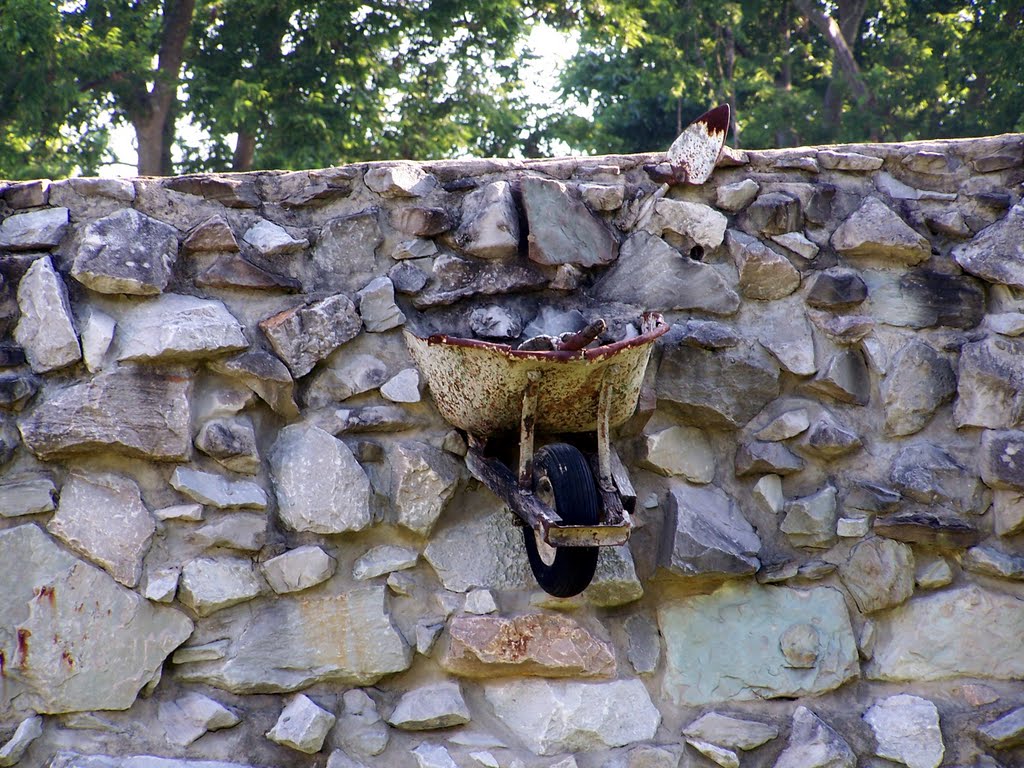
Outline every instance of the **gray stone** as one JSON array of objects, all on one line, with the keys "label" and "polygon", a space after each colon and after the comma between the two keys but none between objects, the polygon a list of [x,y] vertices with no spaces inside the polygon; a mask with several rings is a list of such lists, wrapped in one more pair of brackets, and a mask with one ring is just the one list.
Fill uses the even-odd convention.
[{"label": "gray stone", "polygon": [[[98,754],[81,755],[73,752],[63,751],[57,753],[50,763],[48,768],[253,768],[247,764],[208,760],[199,760],[176,758],[166,758],[147,755],[113,756]],[[96,728],[95,723],[88,728]],[[117,730],[111,726],[107,730]],[[95,719],[90,718],[91,722],[96,723]]]},{"label": "gray stone", "polygon": [[92,473],[87,476],[72,472],[61,489],[60,503],[56,513],[47,524],[47,530],[61,540],[71,549],[98,564],[118,581],[128,587],[136,586],[142,574],[142,560],[148,550],[155,531],[155,522],[142,502],[138,486],[129,478],[109,473]]},{"label": "gray stone", "polygon": [[238,416],[233,418],[212,419],[203,423],[194,440],[195,447],[213,458],[229,470],[245,474],[256,474],[262,466],[256,443],[256,436],[252,421],[248,416]]},{"label": "gray stone", "polygon": [[179,582],[179,600],[201,617],[209,616],[217,611],[251,600],[261,593],[261,585],[248,559],[227,559],[197,558],[184,565]]},{"label": "gray stone", "polygon": [[405,234],[420,237],[431,237],[446,232],[452,228],[453,224],[451,217],[445,208],[418,206],[408,206],[389,210],[389,219],[392,226]]},{"label": "gray stone", "polygon": [[382,332],[404,324],[406,317],[395,303],[394,285],[388,277],[377,277],[369,283],[357,293],[358,307],[364,326],[368,332]]},{"label": "gray stone", "polygon": [[806,431],[810,425],[810,418],[807,410],[802,407],[784,412],[755,433],[754,437],[759,440],[774,442],[788,439],[796,436]]},{"label": "gray stone", "polygon": [[766,301],[782,298],[791,294],[799,287],[801,280],[799,272],[786,257],[765,245],[756,238],[737,230],[728,230],[725,241],[739,273],[739,288],[743,296],[749,299]]},{"label": "gray stone", "polygon": [[1024,650],[1019,641],[1024,625],[1024,601],[1010,595],[992,592],[973,584],[918,597],[877,617],[878,633],[873,659],[865,668],[868,679],[922,682],[960,678],[1019,679],[1024,673]]},{"label": "gray stone", "polygon": [[811,326],[799,301],[793,299],[785,301],[776,301],[755,305],[752,312],[747,318],[747,322],[755,325],[751,335],[755,336],[760,344],[772,354],[783,369],[797,376],[808,376],[817,372],[818,368],[815,358],[814,338]]},{"label": "gray stone", "polygon": [[12,251],[46,251],[57,247],[63,238],[69,225],[69,209],[62,207],[43,209],[9,216],[0,223],[0,249]]},{"label": "gray stone", "polygon": [[187,252],[216,252],[236,252],[240,250],[238,243],[228,223],[223,216],[217,214],[206,219],[192,228],[182,244],[183,249]]},{"label": "gray stone", "polygon": [[416,760],[417,768],[458,768],[458,764],[452,759],[450,754],[444,746],[432,744],[425,742],[418,745],[411,753]]},{"label": "gray stone", "polygon": [[118,326],[117,341],[117,360],[147,361],[190,360],[245,349],[248,345],[239,323],[220,301],[200,299],[191,296],[175,294],[165,294],[148,301],[136,304],[123,314]]},{"label": "gray stone", "polygon": [[682,323],[674,325],[670,332],[670,339],[684,345],[711,350],[728,348],[738,346],[742,337],[730,326],[714,321],[704,321],[691,319]]},{"label": "gray stone", "polygon": [[901,694],[884,699],[873,705],[864,715],[864,719],[871,727],[877,742],[875,755],[914,768],[937,768],[943,760],[944,748],[939,722],[939,713],[932,702],[916,696]]},{"label": "gray stone", "polygon": [[180,573],[180,568],[165,568],[163,569],[152,569],[145,572],[140,585],[141,594],[148,600],[159,603],[171,603],[176,595]]},{"label": "gray stone", "polygon": [[946,549],[959,549],[977,544],[983,538],[977,527],[965,520],[958,514],[942,506],[920,507],[909,504],[900,511],[876,519],[873,525],[874,531],[880,535],[907,543],[922,544],[933,548]]},{"label": "gray stone", "polygon": [[95,373],[104,367],[105,358],[113,340],[116,326],[115,320],[105,313],[93,307],[88,307],[79,319],[79,324],[81,339],[82,356],[87,368],[91,373]]},{"label": "gray stone", "polygon": [[20,316],[14,335],[15,340],[24,350],[27,359],[34,372],[41,373],[62,368],[79,361],[82,355],[78,337],[72,317],[66,288],[62,280],[54,270],[49,256],[43,256],[33,262],[19,283],[17,293]]},{"label": "gray stone", "polygon": [[673,481],[670,486],[668,500],[672,537],[664,536],[661,563],[671,571],[683,576],[693,576],[709,574],[747,574],[755,572],[761,565],[756,556],[761,547],[760,539],[729,497],[718,488],[694,486],[680,481]]},{"label": "gray stone", "polygon": [[639,465],[665,476],[681,476],[691,482],[704,484],[709,483],[714,479],[715,469],[715,458],[710,444],[703,431],[692,427],[675,426],[645,435],[644,453]]},{"label": "gray stone", "polygon": [[787,534],[793,546],[813,548],[827,548],[836,542],[837,508],[837,492],[834,487],[828,486],[822,490],[810,495],[788,502],[785,507],[785,516],[779,529]]},{"label": "gray stone", "polygon": [[522,179],[520,187],[523,208],[529,226],[528,253],[530,259],[542,265],[574,264],[586,267],[605,265],[615,261],[618,243],[602,220],[593,215],[572,188],[558,181],[529,176]]},{"label": "gray stone", "polygon": [[779,733],[778,727],[760,722],[732,717],[715,712],[708,712],[683,729],[684,736],[730,749],[752,750],[777,737]]},{"label": "gray stone", "polygon": [[261,510],[266,508],[268,503],[266,492],[254,482],[242,480],[234,481],[217,474],[208,473],[182,466],[175,469],[170,479],[170,485],[196,502],[221,509],[252,508]]},{"label": "gray stone", "polygon": [[915,576],[915,584],[922,589],[936,589],[950,584],[953,580],[953,572],[946,558],[939,556],[935,556],[923,561],[919,558],[916,559],[917,565]]},{"label": "gray stone", "polygon": [[645,310],[661,311],[695,309],[721,315],[731,315],[739,308],[740,299],[730,285],[725,273],[714,266],[695,261],[683,255],[657,236],[641,231],[630,236],[623,244],[617,261],[593,287],[592,293],[595,298],[607,301],[615,301],[642,306]]},{"label": "gray stone", "polygon": [[[728,582],[711,594],[666,600],[658,605],[658,621],[666,646],[667,664],[663,682],[664,694],[679,706],[703,706],[717,702],[753,701],[766,698],[811,696],[835,689],[859,674],[858,653],[843,594],[825,586],[807,590],[758,585],[749,580]],[[780,640],[790,626],[809,624],[815,627],[820,641],[813,669],[794,669],[783,653]]]},{"label": "gray stone", "polygon": [[244,552],[259,552],[267,542],[267,518],[261,514],[236,513],[202,526],[187,535],[187,541],[203,548],[223,547]]},{"label": "gray stone", "polygon": [[54,499],[56,491],[53,481],[45,477],[26,477],[22,479],[8,479],[0,484],[0,518],[7,518],[51,512],[55,509]]},{"label": "gray stone", "polygon": [[337,727],[335,733],[339,743],[347,752],[361,758],[370,757],[380,754],[387,747],[389,740],[389,729],[379,714],[375,702],[361,689],[350,689],[343,694],[341,710],[338,715]]},{"label": "gray stone", "polygon": [[259,206],[261,202],[257,194],[255,182],[250,178],[226,178],[202,174],[196,174],[162,180],[161,186],[188,195],[192,195],[219,203],[228,208],[254,208]]},{"label": "gray stone", "polygon": [[363,178],[364,182],[368,188],[386,198],[397,198],[418,197],[426,195],[436,187],[437,181],[433,175],[427,173],[414,163],[397,163],[392,165],[373,167],[366,171]]},{"label": "gray stone", "polygon": [[901,165],[914,172],[932,174],[943,174],[949,171],[949,160],[945,153],[923,150],[907,154],[901,161]]},{"label": "gray stone", "polygon": [[283,523],[291,530],[330,534],[361,530],[372,522],[369,506],[370,482],[349,448],[341,441],[315,426],[298,424],[286,427],[279,432],[269,457],[271,473],[278,501],[278,513]]},{"label": "gray stone", "polygon": [[433,256],[437,254],[439,249],[433,240],[417,238],[400,243],[392,253],[392,258],[396,260],[419,259],[425,259]]},{"label": "gray stone", "polygon": [[273,257],[300,252],[309,246],[309,242],[304,238],[295,238],[279,225],[265,219],[260,219],[243,234],[243,240],[254,248],[262,257]]},{"label": "gray stone", "polygon": [[[628,543],[620,546],[600,547],[594,578],[582,597],[591,605],[601,607],[613,607],[626,604],[640,599],[643,595],[643,587],[637,576],[632,555]],[[563,600],[555,598],[553,600],[561,604]]]},{"label": "gray stone", "polygon": [[821,167],[830,170],[853,171],[873,171],[882,167],[883,158],[852,152],[844,152],[833,150],[819,150],[816,156]]},{"label": "gray stone", "polygon": [[746,209],[740,217],[742,229],[752,235],[762,234],[768,236],[801,230],[803,226],[803,216],[800,200],[788,193],[771,191],[760,194]]},{"label": "gray stone", "polygon": [[397,571],[413,567],[417,562],[419,555],[418,551],[408,548],[395,545],[382,545],[372,548],[363,554],[355,563],[353,567],[353,577],[358,580],[366,580]]},{"label": "gray stone", "polygon": [[95,375],[89,380],[59,388],[47,389],[41,402],[19,420],[19,429],[26,446],[39,458],[45,460],[106,448],[130,455],[161,461],[181,461],[189,459],[191,444],[189,394],[192,379],[186,372],[178,370],[153,371],[141,368],[123,367]]},{"label": "gray stone", "polygon": [[805,707],[799,706],[794,712],[789,741],[786,748],[778,757],[773,768],[856,768],[857,758],[845,740],[832,728]]},{"label": "gray stone", "polygon": [[978,732],[987,743],[999,749],[1007,749],[1024,744],[1024,706],[1011,711],[992,722],[979,728]]},{"label": "gray stone", "polygon": [[495,497],[488,491],[460,494],[465,504],[473,504],[477,510],[472,516],[463,522],[445,527],[434,533],[424,551],[424,557],[433,568],[445,589],[455,592],[466,592],[473,588],[482,587],[503,590],[521,590],[529,588],[533,582],[522,541],[522,531],[509,512],[501,508]]},{"label": "gray stone", "polygon": [[16,765],[21,759],[30,746],[43,733],[43,718],[37,715],[21,720],[12,736],[0,748],[0,767],[5,768]]},{"label": "gray stone", "polygon": [[656,201],[654,208],[654,214],[646,224],[645,229],[654,235],[663,236],[666,231],[683,237],[686,242],[691,242],[707,250],[719,247],[723,242],[728,221],[727,217],[709,206],[699,203],[663,198]]},{"label": "gray stone", "polygon": [[583,201],[594,211],[613,211],[622,207],[625,199],[625,188],[621,185],[591,184],[582,184],[578,187]]},{"label": "gray stone", "polygon": [[860,274],[868,286],[869,298],[862,308],[878,322],[899,327],[922,328],[945,326],[968,329],[977,326],[985,316],[985,290],[983,284],[975,278],[963,275],[947,274],[922,269],[910,271],[865,270]]},{"label": "gray stone", "polygon": [[1005,428],[1017,425],[1024,417],[1024,367],[1020,363],[1024,354],[1024,340],[1014,340],[997,337],[989,337],[980,341],[965,344],[961,350],[958,372],[957,400],[954,409],[954,420],[957,427],[974,426],[993,428]]},{"label": "gray stone", "polygon": [[897,355],[888,374],[881,387],[885,417],[885,428],[889,435],[902,436],[912,434],[921,430],[941,406],[952,401],[957,389],[957,378],[949,361],[926,343],[912,340]]},{"label": "gray stone", "polygon": [[763,348],[745,342],[734,347],[712,351],[680,345],[666,348],[658,371],[657,398],[674,404],[682,421],[696,426],[741,428],[780,393],[779,367]]},{"label": "gray stone", "polygon": [[634,670],[639,674],[651,674],[656,670],[661,658],[662,653],[660,636],[656,623],[646,616],[638,614],[632,614],[625,619],[624,626],[628,638],[627,657]]},{"label": "gray stone", "polygon": [[864,340],[876,327],[875,319],[867,315],[836,315],[826,312],[811,309],[807,314],[816,328],[823,332],[834,343],[844,346],[852,346]]},{"label": "gray stone", "polygon": [[783,511],[785,500],[782,490],[781,476],[770,474],[759,479],[752,490],[753,497],[764,510],[776,515]]},{"label": "gray stone", "polygon": [[837,350],[826,365],[813,380],[804,385],[807,391],[827,396],[839,402],[864,406],[870,402],[871,386],[870,376],[863,353],[856,349],[846,348]]},{"label": "gray stone", "polygon": [[454,303],[469,298],[538,291],[548,285],[549,279],[533,264],[517,261],[492,264],[462,259],[444,252],[434,260],[431,278],[426,289],[413,298],[413,307],[421,310]]},{"label": "gray stone", "polygon": [[976,546],[969,549],[964,553],[961,563],[963,569],[969,572],[1017,581],[1024,581],[1024,557],[1004,552],[994,547],[986,546]]},{"label": "gray stone", "polygon": [[778,442],[766,442],[754,440],[741,444],[737,450],[735,457],[735,472],[738,477],[755,474],[772,474],[786,476],[800,471],[805,467],[802,459],[794,454],[785,446]]},{"label": "gray stone", "polygon": [[807,260],[813,260],[817,255],[819,251],[819,246],[817,245],[800,232],[786,232],[788,233],[770,235],[771,240],[786,249]]},{"label": "gray stone", "polygon": [[953,210],[937,213],[933,215],[926,216],[925,221],[927,225],[934,233],[958,239],[963,239],[971,237],[973,233],[960,211]]},{"label": "gray stone", "polygon": [[406,262],[402,262],[391,268],[387,274],[397,292],[404,294],[415,294],[424,288],[428,280],[428,274],[414,264]]},{"label": "gray stone", "polygon": [[513,310],[497,306],[488,306],[474,309],[470,317],[470,328],[476,336],[481,338],[502,341],[508,341],[518,338],[523,332],[523,322],[519,315]]},{"label": "gray stone", "polygon": [[388,380],[386,364],[372,355],[359,353],[347,354],[343,351],[332,357],[328,364],[314,375],[305,394],[305,401],[308,407],[322,407],[380,387]]},{"label": "gray stone", "polygon": [[906,496],[923,504],[946,504],[957,512],[982,513],[988,506],[984,487],[974,472],[970,471],[943,449],[930,443],[921,442],[903,447],[893,459],[890,470],[890,480],[896,488]]},{"label": "gray stone", "polygon": [[240,722],[239,716],[213,699],[196,692],[191,692],[173,701],[161,702],[158,707],[157,718],[164,728],[168,742],[179,747],[186,747],[208,732],[233,727]]},{"label": "gray stone", "polygon": [[798,443],[798,447],[801,453],[827,460],[832,460],[849,454],[861,448],[863,443],[860,437],[848,427],[837,421],[833,415],[823,410]]},{"label": "gray stone", "polygon": [[172,520],[195,521],[203,520],[203,505],[196,503],[175,505],[159,509],[153,511],[153,516],[159,520]]},{"label": "gray stone", "polygon": [[1024,457],[1017,457],[1024,446],[1024,432],[1017,430],[993,430],[982,433],[979,466],[981,477],[988,486],[1001,489],[1024,489]]},{"label": "gray stone", "polygon": [[71,271],[73,277],[87,287],[101,293],[121,293],[139,295],[159,294],[167,286],[178,251],[177,229],[129,207],[88,224],[84,229]]},{"label": "gray stone", "polygon": [[259,326],[269,341],[274,351],[285,363],[296,378],[308,374],[316,364],[344,343],[358,335],[362,326],[362,321],[351,299],[342,293],[276,314],[259,322]]},{"label": "gray stone", "polygon": [[890,539],[876,537],[861,542],[852,549],[846,561],[839,566],[839,575],[862,613],[870,613],[899,605],[909,599],[913,593],[915,578],[914,556],[909,546]]},{"label": "gray stone", "polygon": [[274,355],[259,349],[252,349],[224,360],[208,361],[207,366],[213,371],[237,379],[263,400],[277,413],[289,419],[297,416],[299,411],[294,399],[294,383],[288,368]]},{"label": "gray stone", "polygon": [[310,250],[308,262],[302,262],[302,271],[294,273],[301,279],[305,292],[345,292],[351,295],[375,278],[384,273],[392,261],[385,255],[378,256],[377,250],[384,240],[379,220],[379,211],[375,206],[355,213],[332,219],[322,227],[316,242]]},{"label": "gray stone", "polygon": [[0,195],[10,208],[15,209],[33,208],[47,205],[49,200],[50,187],[54,184],[49,180],[41,179],[14,183],[5,183]]},{"label": "gray stone", "polygon": [[718,208],[734,213],[741,210],[754,200],[760,190],[758,183],[752,179],[745,179],[736,183],[719,186],[716,191],[716,204]]},{"label": "gray stone", "polygon": [[463,605],[463,611],[468,614],[479,615],[485,615],[497,612],[498,608],[492,592],[487,589],[477,589],[469,592],[466,596]]},{"label": "gray stone", "polygon": [[1015,490],[995,490],[993,494],[993,502],[992,507],[994,530],[998,536],[1013,536],[1024,530],[1024,494]]},{"label": "gray stone", "polygon": [[233,254],[218,259],[195,278],[195,285],[202,287],[235,289],[261,291],[274,290],[293,292],[301,290],[301,283],[294,279],[257,266],[240,255]]},{"label": "gray stone", "polygon": [[[624,680],[602,683],[586,683],[551,681],[530,679],[493,682],[484,685],[484,695],[498,719],[516,735],[528,749],[539,755],[600,750],[652,739],[662,718],[640,680]],[[630,712],[630,717],[621,717],[621,712]]]},{"label": "gray stone", "polygon": [[820,272],[816,272],[808,281],[805,300],[809,306],[832,310],[848,310],[862,303],[868,296],[868,287],[857,271],[842,267],[833,267]]},{"label": "gray stone", "polygon": [[1024,313],[1020,312],[1004,312],[987,315],[984,322],[985,327],[989,328],[994,332],[1005,336],[1016,337],[1024,334]]},{"label": "gray stone", "polygon": [[739,768],[739,757],[735,752],[701,740],[688,737],[685,742],[707,758],[723,768]]},{"label": "gray stone", "polygon": [[[18,573],[18,579],[5,579],[5,588],[0,594],[0,653],[6,661],[5,685],[0,687],[0,711],[7,720],[15,713],[30,710],[41,714],[129,708],[142,688],[157,675],[166,657],[192,633],[192,622],[179,611],[153,605],[118,584],[102,570],[79,561],[59,548],[42,530],[31,524],[0,531],[0,559],[7,573]],[[79,605],[102,605],[105,610],[80,610]],[[98,642],[102,644],[102,654],[96,651]]]},{"label": "gray stone", "polygon": [[261,563],[261,572],[273,591],[279,595],[304,590],[326,581],[334,574],[337,564],[336,560],[319,547],[314,545],[306,545],[295,548]]},{"label": "gray stone", "polygon": [[254,604],[244,626],[233,635],[225,657],[217,660],[179,665],[177,675],[182,681],[212,685],[236,693],[270,693],[300,690],[319,682],[332,681],[362,685],[372,684],[385,675],[408,669],[413,655],[401,635],[391,623],[385,600],[386,587],[355,588],[345,593],[297,598],[280,597],[275,600]]},{"label": "gray stone", "polygon": [[951,254],[964,270],[989,282],[1024,288],[1024,202],[1018,202],[1003,218],[983,229],[971,241],[954,247]]},{"label": "gray stone", "polygon": [[40,383],[39,379],[28,373],[0,374],[0,408],[7,410],[20,411],[39,389]]},{"label": "gray stone", "polygon": [[588,321],[578,309],[570,309],[566,311],[561,311],[553,307],[545,305],[541,307],[537,315],[523,328],[523,335],[529,338],[540,335],[559,336],[566,333],[574,333],[581,330],[587,325]]},{"label": "gray stone", "polygon": [[420,390],[420,372],[414,368],[408,368],[400,371],[381,385],[381,395],[392,402],[419,402],[422,397]]},{"label": "gray stone", "polygon": [[319,706],[303,694],[298,694],[289,702],[281,713],[273,728],[265,734],[269,740],[307,754],[315,754],[321,750],[328,734],[335,723],[336,719],[334,715]]},{"label": "gray stone", "polygon": [[441,683],[415,688],[403,694],[391,715],[386,719],[391,725],[402,730],[417,731],[451,727],[464,724],[470,721],[470,714],[457,683]]},{"label": "gray stone", "polygon": [[861,257],[882,259],[909,266],[920,263],[930,257],[930,245],[927,239],[912,229],[893,211],[876,197],[868,197],[864,202],[832,235],[831,244],[839,252],[847,257]]},{"label": "gray stone", "polygon": [[199,645],[184,646],[176,650],[171,658],[172,664],[186,664],[195,662],[216,660],[225,658],[230,644],[226,638]]},{"label": "gray stone", "polygon": [[459,475],[457,463],[445,452],[422,442],[394,442],[388,449],[388,463],[391,479],[390,490],[395,516],[395,522],[409,530],[422,536],[429,534],[455,490]]},{"label": "gray stone", "polygon": [[511,258],[517,255],[519,246],[519,222],[518,213],[510,185],[505,181],[496,181],[485,185],[467,195],[463,200],[461,224],[455,235],[456,241],[465,252],[478,258],[495,259]]}]

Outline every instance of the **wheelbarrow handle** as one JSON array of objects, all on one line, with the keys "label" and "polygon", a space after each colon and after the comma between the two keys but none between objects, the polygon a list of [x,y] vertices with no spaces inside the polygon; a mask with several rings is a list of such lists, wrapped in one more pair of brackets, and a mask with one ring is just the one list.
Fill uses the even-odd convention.
[{"label": "wheelbarrow handle", "polygon": [[599,318],[589,324],[581,330],[573,334],[564,335],[556,345],[556,349],[560,351],[576,351],[581,350],[600,336],[605,330],[607,326],[604,320]]}]

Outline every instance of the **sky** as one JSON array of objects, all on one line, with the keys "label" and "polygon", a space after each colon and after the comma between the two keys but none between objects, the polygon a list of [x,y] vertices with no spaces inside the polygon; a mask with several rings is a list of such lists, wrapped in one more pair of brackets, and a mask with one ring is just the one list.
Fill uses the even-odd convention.
[{"label": "sky", "polygon": [[[532,101],[542,107],[551,106],[560,98],[556,89],[559,71],[566,61],[574,55],[577,49],[577,40],[542,24],[534,28],[525,46],[537,57],[527,63],[523,76],[524,82]],[[111,128],[110,149],[117,161],[105,164],[99,170],[100,177],[129,177],[137,175],[137,157],[134,129],[128,125],[118,125]],[[203,131],[186,119],[179,121],[177,134],[188,144],[196,144],[204,138]],[[568,154],[569,148],[555,146],[556,154]],[[180,156],[175,152],[175,162],[180,161]],[[578,106],[577,111],[583,108]]]}]

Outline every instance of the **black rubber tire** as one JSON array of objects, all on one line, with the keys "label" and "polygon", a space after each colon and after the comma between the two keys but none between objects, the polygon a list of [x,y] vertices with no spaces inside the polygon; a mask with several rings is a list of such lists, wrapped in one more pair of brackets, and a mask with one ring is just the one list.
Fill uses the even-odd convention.
[{"label": "black rubber tire", "polygon": [[[566,524],[593,525],[599,522],[599,497],[589,464],[581,452],[572,445],[559,443],[545,446],[537,451],[534,457],[535,477],[546,475],[551,483],[555,501],[555,510]],[[579,594],[590,584],[595,572],[598,556],[598,547],[557,547],[554,559],[549,566],[541,558],[532,528],[524,527],[524,542],[531,568],[538,583],[546,592],[556,597],[565,598]]]}]

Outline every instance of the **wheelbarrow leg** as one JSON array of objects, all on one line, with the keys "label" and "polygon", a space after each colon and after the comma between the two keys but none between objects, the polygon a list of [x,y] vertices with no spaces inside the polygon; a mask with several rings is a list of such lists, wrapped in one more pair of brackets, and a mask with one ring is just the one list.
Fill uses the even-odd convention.
[{"label": "wheelbarrow leg", "polygon": [[611,365],[606,371],[602,381],[599,397],[597,427],[598,465],[599,465],[598,482],[601,491],[606,493],[615,492],[615,487],[611,462],[610,437],[610,416],[613,387],[611,383],[618,370],[618,365]]},{"label": "wheelbarrow leg", "polygon": [[533,479],[534,440],[536,420],[536,413],[541,375],[541,371],[531,371],[527,373],[528,379],[523,395],[520,431],[518,477],[518,484],[521,491],[525,493],[532,493]]}]

